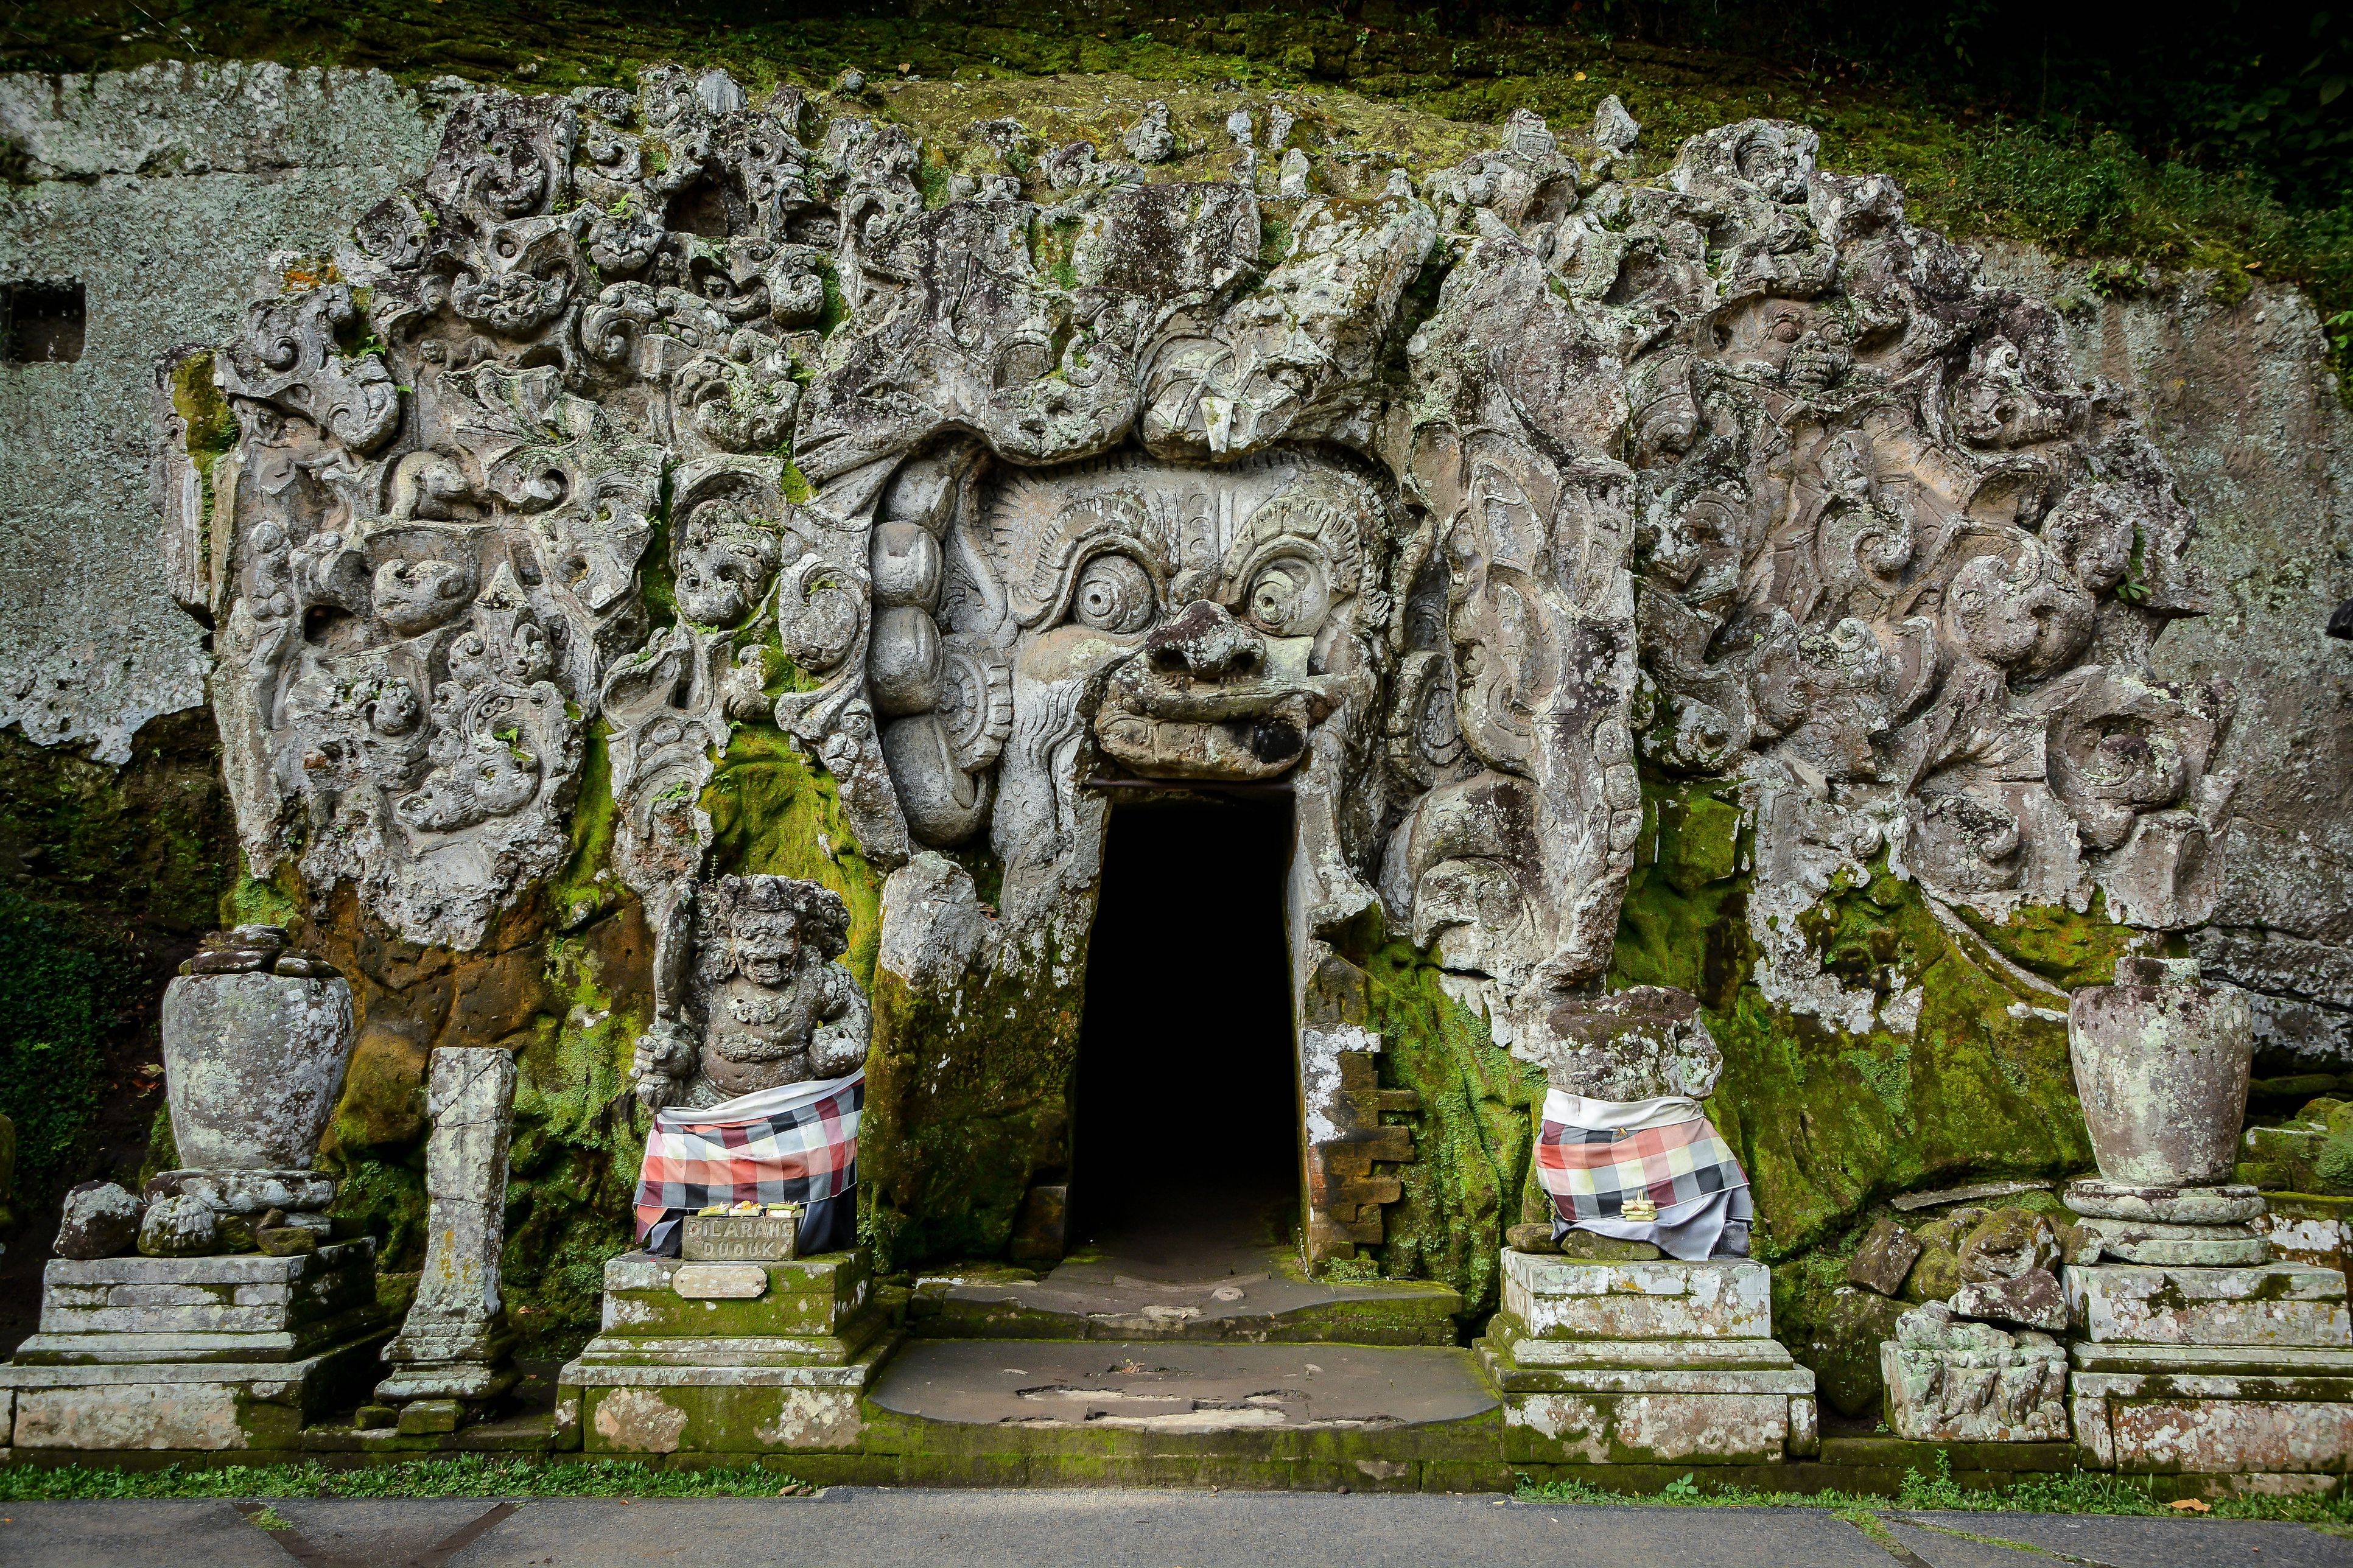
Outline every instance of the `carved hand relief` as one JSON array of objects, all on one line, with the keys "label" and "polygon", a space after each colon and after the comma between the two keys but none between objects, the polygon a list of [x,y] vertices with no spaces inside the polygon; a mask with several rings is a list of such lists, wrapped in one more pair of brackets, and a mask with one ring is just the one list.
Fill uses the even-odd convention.
[{"label": "carved hand relief", "polygon": [[[1566,1049],[1609,960],[1642,818],[1640,768],[1751,779],[1765,981],[1788,1005],[1867,1028],[1883,1003],[1820,973],[1793,920],[1845,868],[1885,862],[1945,906],[2087,905],[2168,930],[2206,917],[2231,781],[2215,773],[2230,696],[2157,684],[2147,654],[2165,621],[2202,606],[2171,478],[2111,390],[2070,380],[2053,313],[1978,282],[1967,254],[1907,224],[1892,182],[1821,174],[1804,128],[1757,121],[1694,138],[1658,184],[1623,178],[1634,128],[1615,107],[1581,140],[1514,115],[1495,149],[1419,183],[1402,172],[1304,197],[1312,158],[1219,184],[1151,184],[1143,168],[1082,146],[926,195],[913,134],[782,93],[757,110],[724,74],[654,70],[638,91],[465,100],[426,176],[365,216],[335,259],[292,262],[215,363],[241,438],[214,474],[221,528],[217,707],[248,856],[258,872],[293,854],[315,888],[349,879],[372,914],[412,940],[470,946],[562,861],[590,726],[603,725],[618,814],[614,866],[678,951],[712,830],[698,802],[734,721],[770,718],[831,776],[860,851],[886,868],[924,846],[993,848],[1007,931],[1091,906],[1110,784],[1288,786],[1295,798],[1307,940],[1370,912],[1434,953],[1451,985],[1532,1052]],[[1025,148],[1019,126],[985,121],[958,148]],[[1165,156],[1166,118],[1135,127],[1134,156]]]}]

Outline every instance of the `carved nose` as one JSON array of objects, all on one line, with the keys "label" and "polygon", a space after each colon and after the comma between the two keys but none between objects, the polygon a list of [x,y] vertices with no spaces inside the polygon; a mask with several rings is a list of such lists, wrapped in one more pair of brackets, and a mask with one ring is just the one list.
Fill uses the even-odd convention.
[{"label": "carved nose", "polygon": [[1212,602],[1197,600],[1178,616],[1147,636],[1145,646],[1147,656],[1159,668],[1181,670],[1198,679],[1216,679],[1256,667],[1264,654],[1257,635],[1235,621],[1226,610]]}]

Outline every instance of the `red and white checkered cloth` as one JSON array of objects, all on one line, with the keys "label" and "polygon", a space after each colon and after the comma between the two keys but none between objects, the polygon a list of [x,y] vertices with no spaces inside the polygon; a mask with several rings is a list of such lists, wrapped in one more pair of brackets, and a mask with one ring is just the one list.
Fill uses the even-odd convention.
[{"label": "red and white checkered cloth", "polygon": [[658,1113],[647,1146],[635,1203],[637,1235],[649,1252],[674,1252],[677,1219],[713,1205],[803,1203],[800,1251],[813,1253],[849,1245],[854,1234],[857,1143],[865,1076],[862,1069],[842,1079],[795,1084],[744,1096],[704,1110],[667,1109]]},{"label": "red and white checkered cloth", "polygon": [[1622,1132],[1580,1128],[1550,1119],[1544,1121],[1535,1153],[1539,1183],[1552,1197],[1562,1218],[1570,1222],[1622,1217],[1625,1201],[1637,1194],[1646,1194],[1662,1211],[1747,1184],[1736,1156],[1711,1122],[1703,1116],[1672,1124]]}]

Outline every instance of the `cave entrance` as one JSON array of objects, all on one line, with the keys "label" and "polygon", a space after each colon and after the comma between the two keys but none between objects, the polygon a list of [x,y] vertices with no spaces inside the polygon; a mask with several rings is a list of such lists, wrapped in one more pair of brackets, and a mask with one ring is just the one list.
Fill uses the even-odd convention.
[{"label": "cave entrance", "polygon": [[1289,792],[1208,795],[1138,793],[1113,805],[1099,906],[1090,942],[1076,1092],[1070,1242],[1140,1266],[1187,1268],[1293,1239],[1300,1218],[1301,1126],[1283,907],[1293,834]]}]

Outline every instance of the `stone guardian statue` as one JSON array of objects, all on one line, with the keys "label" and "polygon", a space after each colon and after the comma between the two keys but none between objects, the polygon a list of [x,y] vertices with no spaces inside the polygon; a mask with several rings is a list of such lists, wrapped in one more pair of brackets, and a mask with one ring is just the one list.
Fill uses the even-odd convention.
[{"label": "stone guardian statue", "polygon": [[649,1111],[674,1106],[701,1110],[765,1089],[848,1075],[862,1065],[870,1038],[870,1006],[851,975],[837,960],[846,951],[849,916],[842,898],[816,882],[770,875],[730,876],[692,885],[659,934],[656,962],[655,1021],[638,1041],[632,1072],[638,1097]]}]

